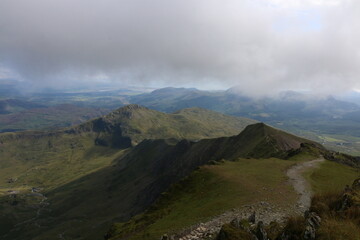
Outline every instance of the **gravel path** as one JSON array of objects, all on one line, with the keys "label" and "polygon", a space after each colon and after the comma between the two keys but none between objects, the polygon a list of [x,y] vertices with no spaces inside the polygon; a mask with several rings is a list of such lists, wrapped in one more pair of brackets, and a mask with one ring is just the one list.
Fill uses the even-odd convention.
[{"label": "gravel path", "polygon": [[298,207],[301,212],[304,212],[310,207],[312,194],[311,188],[309,184],[305,179],[302,174],[307,170],[313,168],[318,167],[319,164],[325,160],[323,158],[319,158],[314,160],[302,163],[297,164],[289,169],[288,169],[287,173],[286,173],[289,178],[289,180],[294,189],[299,195],[298,204],[297,208]]}]

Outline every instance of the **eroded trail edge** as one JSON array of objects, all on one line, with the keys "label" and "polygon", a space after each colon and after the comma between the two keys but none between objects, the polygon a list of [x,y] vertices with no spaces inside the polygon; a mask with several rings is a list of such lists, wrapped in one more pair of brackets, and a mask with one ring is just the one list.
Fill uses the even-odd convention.
[{"label": "eroded trail edge", "polygon": [[309,170],[310,169],[318,167],[320,163],[324,161],[324,158],[319,158],[314,160],[297,164],[288,169],[286,173],[289,178],[289,180],[294,189],[299,195],[298,203],[297,205],[298,209],[302,212],[306,211],[310,206],[311,205],[311,201],[312,193],[310,184],[307,182],[303,175],[305,171]]}]

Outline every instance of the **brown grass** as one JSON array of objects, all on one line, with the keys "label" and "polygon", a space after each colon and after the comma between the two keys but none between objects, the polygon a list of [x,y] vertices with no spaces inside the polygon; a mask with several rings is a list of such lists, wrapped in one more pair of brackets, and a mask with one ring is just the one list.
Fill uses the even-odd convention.
[{"label": "brown grass", "polygon": [[[329,217],[331,218],[327,218],[323,219],[322,223],[318,231],[318,235],[317,239],[322,240],[360,240],[360,226],[355,223],[352,219],[345,219],[333,217]],[[360,216],[359,214],[358,217]]]}]

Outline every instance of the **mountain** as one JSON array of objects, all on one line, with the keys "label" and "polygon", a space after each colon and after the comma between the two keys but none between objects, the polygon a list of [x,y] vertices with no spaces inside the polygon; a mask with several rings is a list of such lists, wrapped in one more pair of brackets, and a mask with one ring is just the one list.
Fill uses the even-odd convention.
[{"label": "mountain", "polygon": [[[309,144],[315,148],[323,149],[322,147],[310,141],[296,137],[263,124],[255,124],[247,127],[243,132],[236,136],[201,140],[196,142],[172,139],[167,140],[159,139],[152,139],[144,140],[133,148],[121,155],[118,155],[110,165],[99,170],[57,187],[53,188],[46,192],[47,200],[50,204],[36,222],[43,227],[40,233],[38,229],[26,230],[20,227],[17,231],[25,231],[32,236],[38,236],[34,239],[45,239],[63,232],[67,238],[92,239],[98,239],[101,233],[105,233],[111,222],[116,221],[126,221],[131,217],[143,211],[150,205],[165,191],[173,184],[188,176],[200,166],[224,159],[235,160],[242,157],[255,156],[259,158],[277,157],[286,158],[292,156],[294,151],[307,151],[305,145]],[[12,237],[17,235],[8,235]]]},{"label": "mountain", "polygon": [[72,133],[91,132],[97,134],[95,141],[100,145],[124,148],[140,143],[143,139],[164,139],[169,138],[197,140],[204,138],[210,138],[222,136],[231,136],[243,130],[246,125],[256,122],[250,119],[228,116],[208,110],[198,108],[184,109],[171,114],[167,114],[146,108],[136,104],[132,104],[114,111],[107,115],[71,129],[67,132]]},{"label": "mountain", "polygon": [[260,120],[268,119],[281,121],[290,117],[301,117],[303,118],[311,116],[312,118],[321,117],[330,119],[335,118],[340,118],[345,114],[360,110],[359,106],[350,102],[339,100],[331,96],[326,97],[322,97],[291,91],[280,92],[278,96],[258,98],[252,98],[242,94],[238,88],[231,88],[225,91],[218,91],[214,92],[197,90],[192,88],[188,89],[184,88],[163,88],[152,92],[129,97],[130,102],[143,105],[155,109],[162,111],[169,112],[186,107],[200,107],[219,111],[227,114],[251,117],[256,117]]},{"label": "mountain", "polygon": [[[296,163],[319,157],[328,152],[321,145],[268,126],[262,123],[247,126],[238,136],[213,139],[207,139],[196,142],[183,140],[177,143],[169,142],[162,140],[145,140],[134,148],[123,160],[129,163],[127,170],[132,172],[131,178],[136,178],[139,168],[145,172],[147,176],[142,178],[149,182],[136,199],[136,206],[153,204],[148,210],[127,221],[120,222],[113,225],[107,235],[107,239],[115,240],[122,239],[159,239],[162,234],[179,230],[197,223],[231,210],[238,206],[263,201],[270,202],[285,209],[288,205],[293,203],[296,196],[288,185],[284,173],[288,168]],[[353,169],[349,178],[345,173],[349,168],[336,163],[337,173],[345,179],[353,178],[357,173]],[[143,180],[138,180],[137,184],[142,184]],[[279,192],[284,192],[280,198]],[[125,181],[124,177],[121,182]]]},{"label": "mountain", "polygon": [[[94,119],[74,127],[51,131],[31,131],[0,134],[0,171],[4,181],[15,176],[20,180],[19,176],[23,176],[25,183],[32,179],[33,183],[39,182],[47,188],[46,182],[50,182],[53,187],[55,183],[46,178],[50,172],[58,177],[50,179],[56,182],[69,181],[75,176],[81,175],[103,166],[105,160],[112,154],[119,154],[120,150],[134,146],[145,139],[166,139],[170,138],[179,139],[183,138],[196,140],[206,138],[212,138],[222,136],[229,136],[237,134],[254,120],[227,116],[207,110],[197,109],[186,109],[173,114],[167,114],[148,109],[137,105],[129,105],[102,117]],[[68,172],[55,171],[59,168],[63,168],[64,162],[72,165]],[[38,172],[28,170],[46,166],[45,171]],[[35,180],[39,178],[46,181]],[[78,168],[83,169],[79,173]]]},{"label": "mountain", "polygon": [[[122,161],[123,157],[132,152],[132,148],[145,139],[174,138],[171,142],[176,142],[183,138],[196,140],[221,136],[229,136],[237,134],[248,124],[255,121],[247,119],[227,116],[207,110],[197,109],[185,109],[173,114],[167,114],[148,109],[137,105],[129,105],[104,116],[73,127],[51,131],[31,131],[0,134],[0,174],[3,178],[0,182],[0,205],[3,210],[0,219],[0,226],[8,226],[2,232],[3,239],[24,239],[23,232],[29,233],[34,231],[34,237],[41,234],[35,229],[31,228],[31,224],[37,223],[47,228],[50,232],[44,230],[44,238],[48,239],[47,234],[51,234],[52,228],[66,228],[66,221],[73,218],[79,221],[84,214],[89,214],[89,221],[94,221],[102,229],[95,228],[97,236],[107,230],[110,220],[124,211],[124,216],[129,217],[143,209],[143,204],[135,208],[131,205],[142,187],[131,179],[131,171],[126,170],[124,174],[119,174],[122,170],[115,166],[118,161],[125,165],[127,160]],[[106,215],[94,212],[98,217],[92,215],[93,206],[99,206],[99,211]],[[121,181],[128,173],[130,180],[124,185]],[[143,173],[140,168],[132,171],[138,172],[140,181]],[[29,226],[25,221],[35,218]],[[83,227],[87,229],[89,222],[85,221]],[[128,192],[128,197],[124,198],[123,192]],[[79,235],[79,230],[73,229],[75,233]]]},{"label": "mountain", "polygon": [[360,114],[360,106],[354,103],[332,97],[333,96],[321,97],[309,94],[290,91],[281,92],[278,96],[258,98],[251,98],[241,93],[241,89],[236,88],[232,88],[225,91],[202,91],[194,89],[174,88],[165,88],[151,92],[129,97],[129,102],[143,105],[147,107],[166,112],[172,112],[185,107],[199,107],[224,113],[229,115],[246,117],[257,120],[293,133],[322,143],[329,148],[351,154],[360,155],[360,129],[358,123]]}]

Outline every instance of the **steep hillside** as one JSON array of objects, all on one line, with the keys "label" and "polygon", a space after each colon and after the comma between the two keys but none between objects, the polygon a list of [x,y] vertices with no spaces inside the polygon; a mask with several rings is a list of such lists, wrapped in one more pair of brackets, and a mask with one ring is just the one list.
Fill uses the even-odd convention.
[{"label": "steep hillside", "polygon": [[[0,134],[0,174],[2,178],[0,182],[0,207],[6,210],[2,216],[0,222],[14,227],[18,222],[24,222],[37,216],[47,216],[46,221],[40,224],[55,226],[56,221],[49,220],[45,206],[51,201],[51,214],[62,223],[60,216],[70,216],[78,219],[78,214],[90,214],[95,213],[100,216],[98,212],[91,211],[94,205],[99,206],[99,211],[104,212],[104,205],[97,204],[101,202],[109,204],[107,208],[110,212],[103,216],[106,223],[101,231],[96,228],[98,234],[105,231],[111,218],[122,211],[126,218],[143,209],[144,205],[140,204],[135,208],[133,204],[141,191],[148,186],[148,182],[141,178],[147,174],[142,169],[142,162],[135,166],[136,161],[128,157],[123,160],[122,156],[130,151],[128,148],[147,138],[157,139],[162,138],[184,138],[193,139],[212,138],[225,135],[235,135],[253,120],[225,116],[211,111],[199,109],[188,109],[172,114],[166,114],[135,105],[129,105],[105,116],[74,127],[55,131],[32,131]],[[14,229],[8,226],[6,231],[12,231],[13,235],[9,235],[9,239],[15,239],[24,232],[33,231],[40,236],[29,224],[19,225]],[[126,165],[131,171],[123,170],[113,166],[113,161]],[[122,183],[121,178],[133,175],[132,170],[139,180],[128,178],[128,184]],[[171,141],[155,140],[148,140],[164,142],[164,148],[172,149]],[[100,220],[95,216],[90,219],[98,224]],[[134,162],[133,167],[127,166],[126,161]],[[128,192],[129,199],[123,197],[122,192]],[[126,171],[118,177],[114,178],[121,171]],[[94,186],[99,186],[97,191],[92,190]],[[137,185],[138,180],[141,184],[134,188],[133,184]],[[45,202],[43,194],[49,197]],[[164,190],[163,185],[158,191]],[[124,191],[117,192],[117,188]]]},{"label": "steep hillside", "polygon": [[[129,239],[158,239],[165,233],[174,234],[191,226],[200,227],[199,222],[205,222],[212,218],[223,219],[233,216],[232,211],[236,213],[241,206],[252,206],[247,212],[257,211],[271,213],[279,219],[288,215],[297,214],[296,195],[289,185],[285,172],[290,166],[319,157],[329,152],[320,145],[259,123],[249,126],[237,136],[226,138],[203,140],[195,143],[183,141],[171,146],[165,142],[145,141],[138,145],[125,159],[130,158],[135,161],[137,166],[148,166],[144,169],[153,176],[153,183],[138,197],[138,203],[149,205],[152,199],[158,199],[147,211],[126,222],[114,224],[108,233],[107,238],[112,240]],[[310,175],[311,183],[322,186],[326,185],[328,190],[337,190],[338,180],[342,183],[348,183],[359,174],[357,169],[342,165],[336,162],[324,161],[319,169],[315,168],[312,172],[316,174],[320,172],[326,176]],[[161,193],[161,183],[177,183],[181,179],[180,183],[174,185],[165,193],[158,198],[153,197],[155,192]],[[149,168],[149,163],[157,163]],[[160,151],[156,147],[161,149],[160,154],[155,154]]]},{"label": "steep hillside", "polygon": [[[209,163],[215,163],[223,158],[233,160],[243,157],[255,156],[267,158],[273,156],[286,158],[293,153],[296,149],[307,158],[312,158],[318,153],[312,149],[309,153],[305,146],[301,148],[301,144],[312,144],[311,142],[269,127],[263,124],[249,125],[239,136],[232,137],[201,140],[197,142],[173,139],[165,140],[160,139],[154,140],[145,140],[133,148],[130,152],[116,160],[113,166],[108,167],[51,191],[47,195],[51,204],[52,213],[39,219],[38,223],[45,222],[49,223],[47,219],[52,217],[56,219],[50,225],[48,231],[43,230],[41,234],[35,230],[30,231],[34,235],[39,236],[35,239],[46,239],[52,234],[65,231],[67,237],[71,239],[81,232],[82,239],[96,239],[99,233],[104,232],[109,225],[115,218],[119,221],[125,221],[136,214],[140,213],[173,184],[189,175],[200,166]],[[281,171],[284,167],[293,164],[292,160],[288,162],[279,159],[274,160],[279,167],[277,171]],[[254,161],[254,163],[269,167],[273,161]],[[250,169],[240,163],[238,171],[246,171]],[[91,231],[87,230],[89,225],[95,225]],[[267,176],[275,177],[270,172]],[[322,147],[314,145],[314,149]],[[287,179],[284,175],[279,179]],[[69,229],[69,221],[73,227]],[[74,220],[81,218],[81,222]],[[85,214],[86,218],[80,217]],[[257,168],[253,166],[253,171]]]}]

